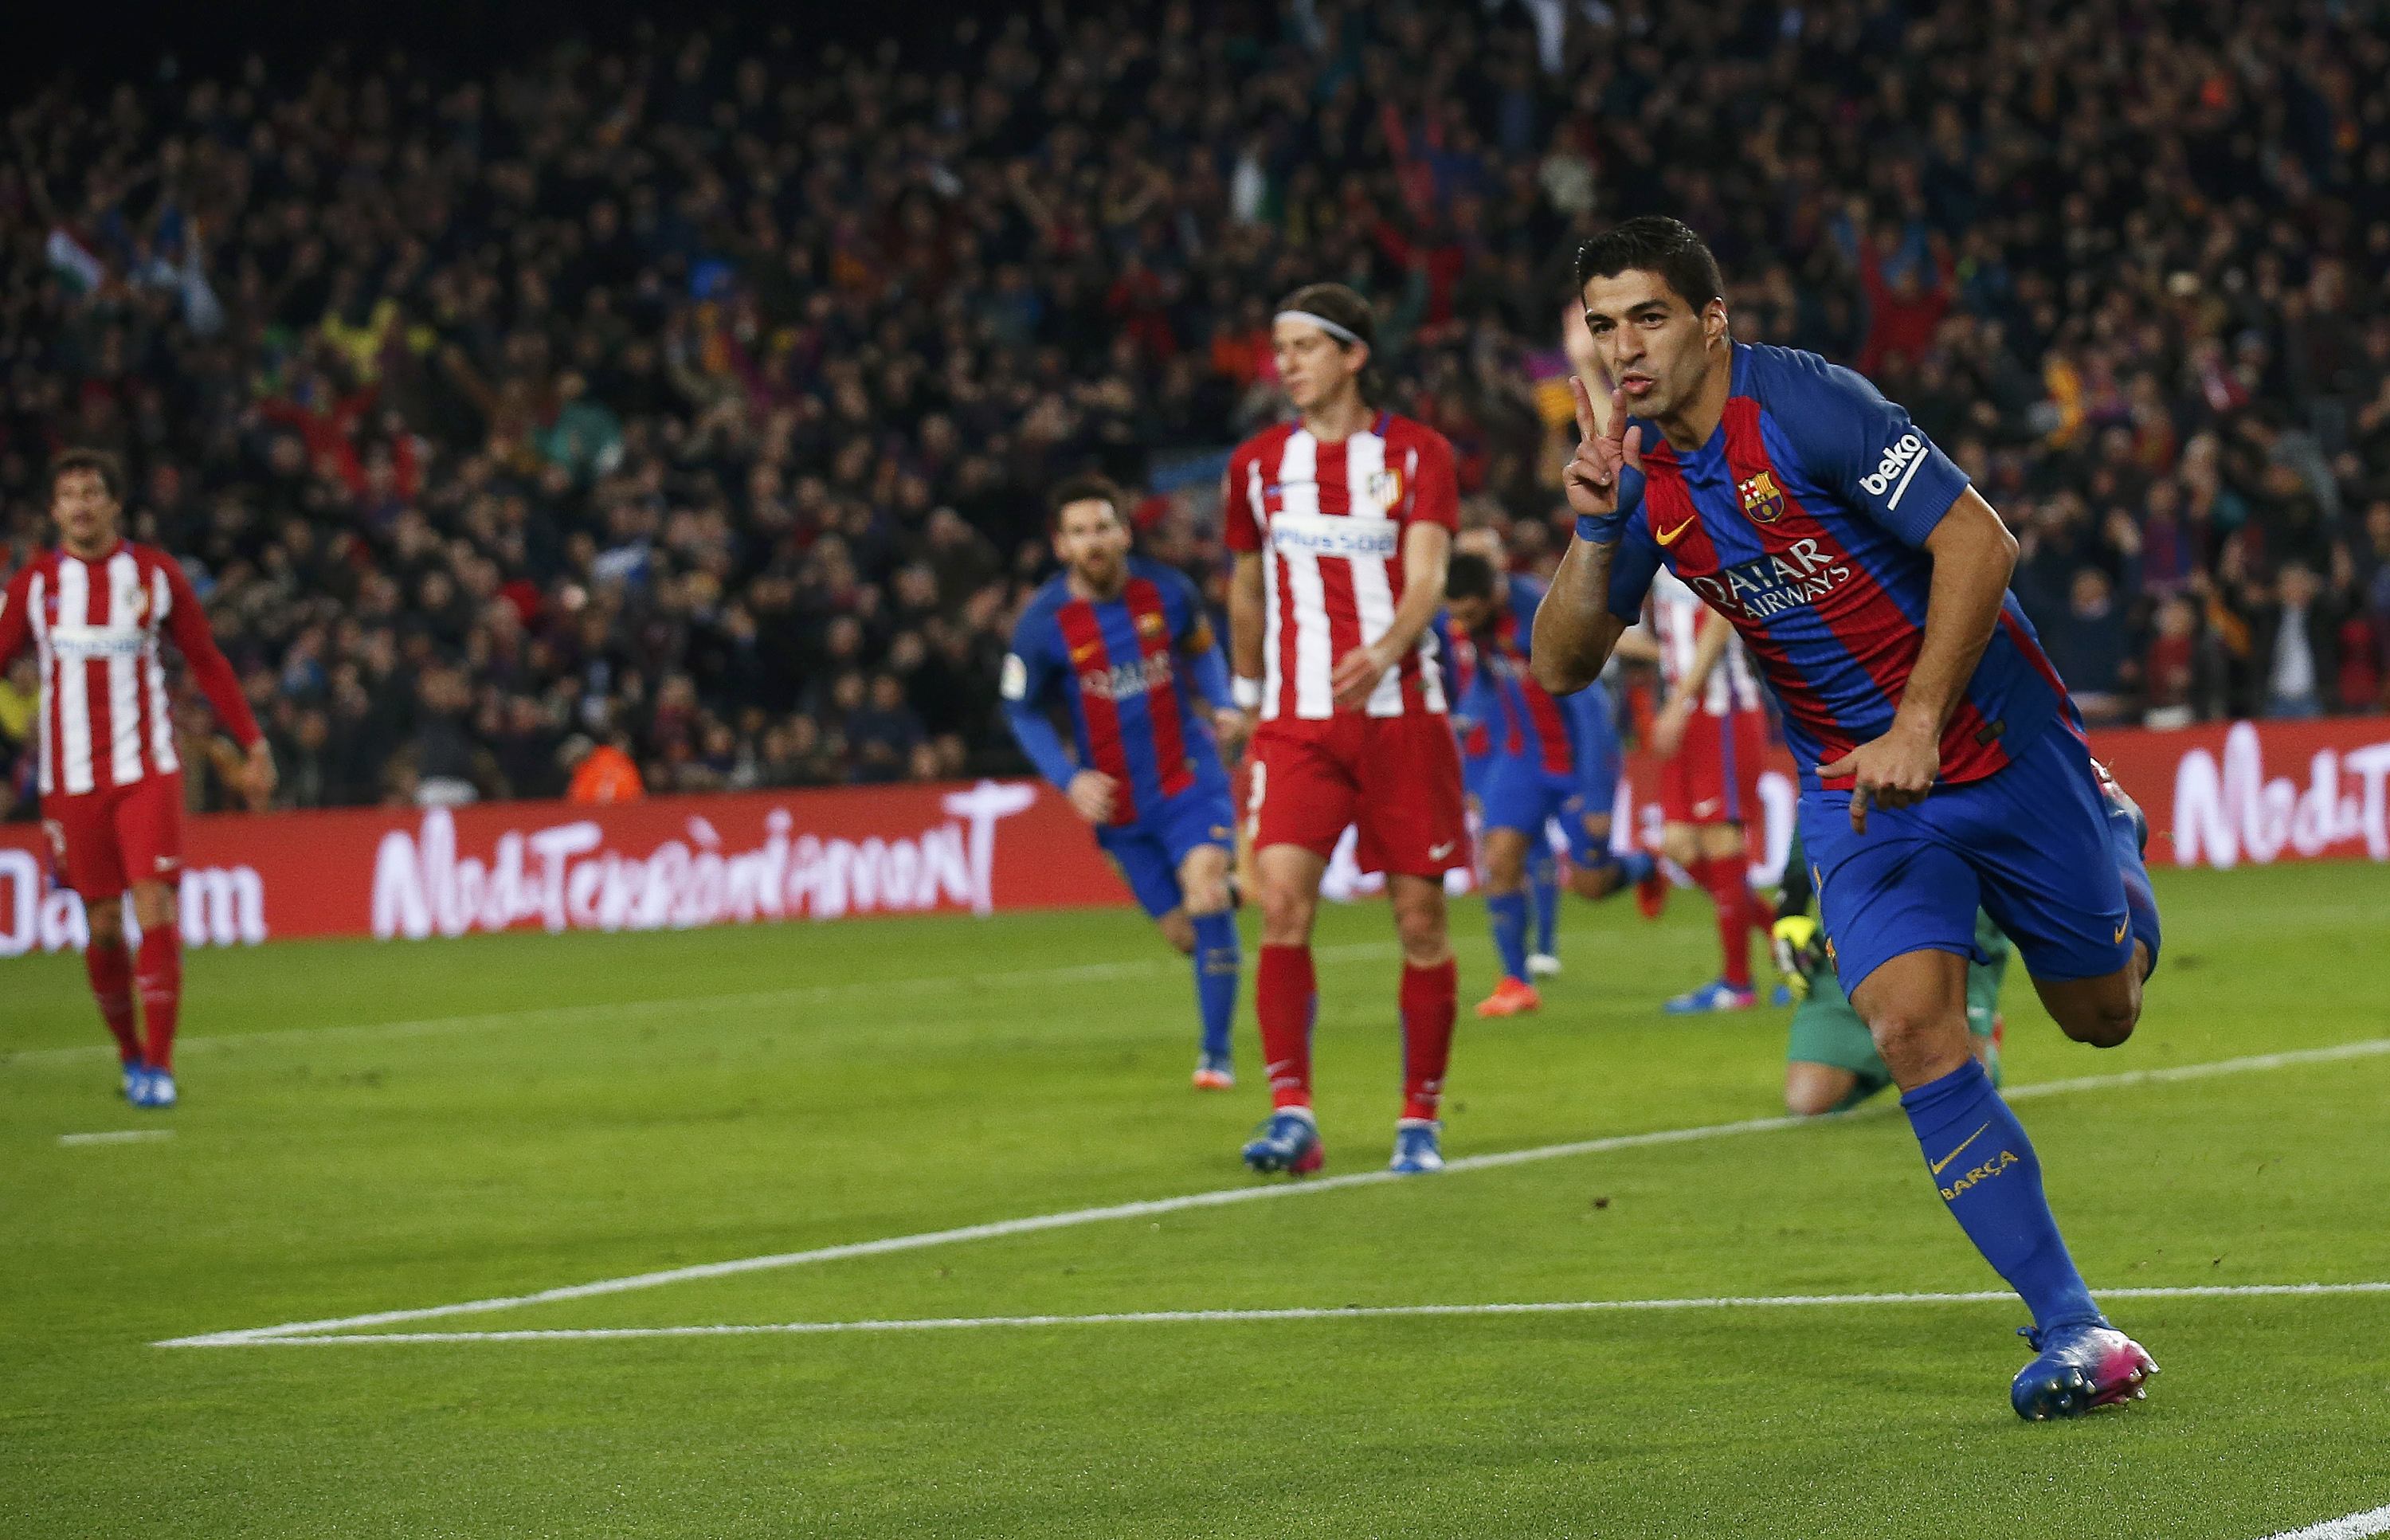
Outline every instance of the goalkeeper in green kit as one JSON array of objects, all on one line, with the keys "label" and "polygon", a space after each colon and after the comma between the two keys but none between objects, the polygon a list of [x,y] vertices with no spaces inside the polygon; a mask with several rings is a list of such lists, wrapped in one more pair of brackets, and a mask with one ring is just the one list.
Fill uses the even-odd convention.
[{"label": "goalkeeper in green kit", "polygon": [[[1782,890],[1771,939],[1774,958],[1797,1003],[1791,1025],[1785,1087],[1786,1105],[1795,1115],[1813,1116],[1854,1108],[1892,1084],[1891,1073],[1875,1049],[1870,1032],[1851,1006],[1837,978],[1831,941],[1809,914],[1816,882],[1797,827],[1786,860]],[[2011,947],[2008,939],[1980,908],[1975,917],[1974,956],[1967,971],[1966,998],[1971,1046],[1996,1087],[2000,1082],[1999,1050],[2003,1024],[1998,1003]]]}]

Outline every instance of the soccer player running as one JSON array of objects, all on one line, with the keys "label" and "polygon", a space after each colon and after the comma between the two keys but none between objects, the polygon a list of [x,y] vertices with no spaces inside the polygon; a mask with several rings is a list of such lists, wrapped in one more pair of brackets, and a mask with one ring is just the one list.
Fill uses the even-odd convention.
[{"label": "soccer player running", "polygon": [[[161,634],[173,641],[220,720],[247,753],[236,778],[253,804],[270,796],[276,776],[268,748],[181,566],[161,551],[122,538],[122,470],[111,456],[70,449],[51,463],[51,511],[61,543],[18,571],[0,598],[0,670],[29,643],[38,655],[41,678],[37,773],[42,815],[60,882],[84,900],[89,940],[84,955],[90,985],[120,1055],[122,1094],[137,1107],[169,1109],[177,1101],[173,1056],[182,991],[182,943],[176,898],[182,862],[182,781],[160,648]],[[122,900],[129,891],[140,935],[137,960],[126,948]]]},{"label": "soccer player running", "polygon": [[[1661,761],[1658,790],[1664,818],[1662,852],[1684,869],[1714,903],[1721,950],[1719,979],[1666,1000],[1663,1008],[1671,1015],[1748,1009],[1756,1002],[1751,969],[1751,936],[1772,923],[1772,914],[1750,887],[1750,834],[1761,816],[1756,789],[1769,735],[1757,681],[1731,625],[1703,605],[1691,589],[1664,571],[1656,574],[1649,601],[1650,622],[1667,701],[1653,721],[1650,749]],[[1666,887],[1657,880],[1646,884],[1646,912],[1656,916]]]},{"label": "soccer player running", "polygon": [[1615,751],[1605,752],[1590,711],[1607,712],[1607,693],[1598,681],[1574,696],[1557,699],[1529,674],[1526,645],[1544,590],[1530,578],[1498,574],[1483,556],[1464,551],[1450,558],[1446,592],[1453,626],[1470,638],[1476,668],[1459,714],[1488,736],[1478,784],[1487,912],[1503,974],[1494,993],[1475,1008],[1481,1018],[1510,1017],[1538,1008],[1541,1001],[1528,976],[1528,865],[1535,847],[1545,844],[1548,823],[1558,818],[1569,841],[1571,890],[1595,902],[1651,875],[1652,857],[1638,851],[1621,858],[1611,851],[1611,814],[1617,776]]},{"label": "soccer player running", "polygon": [[[1232,1087],[1231,1026],[1242,968],[1229,888],[1236,814],[1214,736],[1240,742],[1246,723],[1232,704],[1221,652],[1194,584],[1175,569],[1133,554],[1125,498],[1109,480],[1089,474],[1064,481],[1052,494],[1054,550],[1065,570],[1035,592],[1022,611],[999,680],[1006,717],[1015,739],[1042,774],[1066,794],[1167,942],[1193,960],[1201,1037],[1193,1086],[1201,1091]],[[1049,713],[1058,701],[1067,701],[1077,753],[1066,751]],[[1198,694],[1209,709],[1209,726],[1195,710]]]},{"label": "soccer player running", "polygon": [[2107,1047],[2130,1034],[2161,943],[2139,812],[2091,759],[2075,711],[2007,585],[2017,545],[1963,473],[1865,380],[1808,353],[1733,342],[1715,260],[1690,229],[1669,218],[1625,221],[1580,249],[1574,275],[1613,395],[1606,427],[1577,382],[1581,443],[1563,478],[1579,526],[1538,616],[1532,661],[1547,689],[1568,691],[1593,678],[1664,562],[1737,627],[1782,707],[1788,738],[1802,766],[1804,828],[1841,978],[1896,1084],[1938,1191],[1967,1235],[2032,1310],[2035,1357],[2013,1380],[2011,1405],[2025,1418],[2073,1416],[2134,1396],[2156,1366],[2138,1344],[2108,1325],[2070,1258],[2047,1203],[2035,1149],[1969,1048],[1965,985],[1978,903],[2013,941],[2047,1007],[2070,1038]]},{"label": "soccer player running", "polygon": [[1438,1117],[1456,1013],[1457,972],[1447,936],[1443,875],[1471,863],[1459,761],[1431,623],[1442,603],[1458,500],[1451,449],[1439,433],[1370,404],[1367,385],[1374,321],[1366,301],[1340,284],[1298,289],[1279,307],[1272,327],[1275,364],[1299,419],[1271,427],[1236,448],[1225,477],[1226,541],[1236,557],[1230,594],[1231,648],[1240,704],[1257,712],[1249,805],[1263,922],[1255,1005],[1275,1110],[1242,1153],[1255,1171],[1303,1174],[1319,1169],[1325,1156],[1312,1104],[1311,1033],[1318,1001],[1310,943],[1322,874],[1343,828],[1356,825],[1361,869],[1384,873],[1403,958],[1398,1003],[1404,1047],[1403,1098],[1390,1169],[1409,1174],[1441,1169]]}]

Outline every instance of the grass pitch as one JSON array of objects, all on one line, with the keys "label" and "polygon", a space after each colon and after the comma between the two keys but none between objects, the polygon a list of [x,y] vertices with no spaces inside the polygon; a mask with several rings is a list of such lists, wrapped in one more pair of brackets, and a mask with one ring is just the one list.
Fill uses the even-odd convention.
[{"label": "grass pitch", "polygon": [[[2110,1303],[2165,1367],[2145,1404],[2075,1425],[2018,1424],[2003,1392],[2024,1355],[2013,1301],[1050,1325],[902,1331],[155,1347],[161,1340],[472,1301],[702,1264],[1246,1186],[1234,1151],[1263,1107],[1248,1007],[1239,1022],[1242,1090],[1196,1097],[1185,969],[1129,912],[390,945],[299,943],[192,956],[179,1110],[125,1109],[73,957],[0,965],[0,1531],[9,1535],[2127,1536],[2242,1540],[2390,1502],[2390,1294],[2170,1296]],[[1904,1122],[1888,1108],[1822,1124],[1736,1132],[879,1252],[371,1328],[384,1333],[550,1331],[970,1317],[1984,1290],[1998,1287],[1934,1198]],[[2368,1055],[2043,1094],[2021,1104],[2077,1260],[2099,1290],[2390,1281],[2390,1056]],[[1785,1011],[1671,1022],[1655,1002],[1705,975],[1714,943],[1697,901],[1660,925],[1574,905],[1540,1016],[1461,1028],[1445,1141],[1453,1157],[1771,1117],[1779,1105]],[[2344,866],[2159,875],[2169,951],[2136,1040],[2108,1054],[2067,1045],[2014,976],[2008,1002],[2011,1087],[2390,1038],[2390,869]],[[1331,1175],[1382,1166],[1395,1109],[1394,956],[1381,907],[1324,914],[1317,1059]],[[1465,1007],[1493,981],[1481,912],[1457,908]],[[61,1142],[61,1136],[172,1129],[171,1139]]]}]

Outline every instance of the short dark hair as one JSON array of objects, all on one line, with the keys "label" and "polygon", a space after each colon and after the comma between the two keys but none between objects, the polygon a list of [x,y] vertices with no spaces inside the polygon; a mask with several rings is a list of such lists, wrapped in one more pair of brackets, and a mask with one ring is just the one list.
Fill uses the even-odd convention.
[{"label": "short dark hair", "polygon": [[71,448],[53,457],[50,468],[50,484],[54,494],[58,481],[69,473],[87,471],[97,474],[111,500],[122,503],[125,487],[124,473],[121,463],[114,455],[94,448]]},{"label": "short dark hair", "polygon": [[1132,524],[1133,509],[1125,493],[1111,480],[1099,472],[1088,471],[1068,477],[1052,489],[1047,499],[1049,525],[1058,527],[1061,510],[1074,502],[1100,501],[1108,504],[1124,529]]},{"label": "short dark hair", "polygon": [[[1382,399],[1382,380],[1376,353],[1374,312],[1368,302],[1353,289],[1341,283],[1323,282],[1305,285],[1286,295],[1277,305],[1278,312],[1299,312],[1316,315],[1351,332],[1372,350],[1371,361],[1363,367],[1357,382],[1363,400],[1373,403]],[[1342,338],[1333,338],[1342,346],[1348,346]]]},{"label": "short dark hair", "polygon": [[1446,590],[1447,599],[1492,598],[1497,585],[1493,564],[1484,556],[1471,550],[1453,553],[1448,562]]},{"label": "short dark hair", "polygon": [[1580,301],[1585,285],[1594,276],[1613,276],[1628,270],[1654,271],[1698,314],[1723,295],[1723,280],[1714,254],[1697,234],[1682,222],[1665,215],[1645,215],[1628,219],[1585,242],[1578,250],[1574,269]]}]

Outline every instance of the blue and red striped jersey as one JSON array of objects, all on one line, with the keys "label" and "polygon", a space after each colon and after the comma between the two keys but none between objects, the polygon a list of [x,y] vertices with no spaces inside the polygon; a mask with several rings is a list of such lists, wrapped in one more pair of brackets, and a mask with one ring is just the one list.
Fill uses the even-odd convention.
[{"label": "blue and red striped jersey", "polygon": [[[1701,448],[1680,455],[1643,422],[1645,494],[1614,555],[1608,607],[1620,620],[1634,622],[1662,561],[1736,626],[1780,705],[1784,729],[1806,788],[1819,786],[1815,768],[1888,731],[1921,643],[1934,565],[1922,545],[1970,482],[1962,471],[1866,379],[1808,353],[1768,346],[1734,344],[1730,394],[1719,427]],[[1941,780],[1958,784],[1995,774],[2057,717],[2079,727],[2079,716],[2012,593],[1941,742]],[[1849,776],[1823,784],[1846,789]]]},{"label": "blue and red striped jersey", "polygon": [[1118,598],[1099,602],[1074,597],[1060,574],[1034,593],[1019,620],[1001,684],[1007,704],[1043,712],[1059,697],[1068,702],[1079,766],[1101,771],[1120,783],[1111,822],[1122,826],[1204,780],[1227,784],[1216,748],[1188,677],[1196,656],[1216,652],[1217,641],[1195,587],[1181,572],[1162,563],[1132,555],[1126,582]]},{"label": "blue and red striped jersey", "polygon": [[1527,667],[1534,621],[1544,594],[1543,586],[1526,576],[1508,576],[1507,604],[1486,631],[1473,636],[1473,666],[1466,685],[1461,714],[1487,736],[1484,752],[1536,762],[1548,773],[1573,775],[1576,766],[1575,717],[1533,678]]}]

